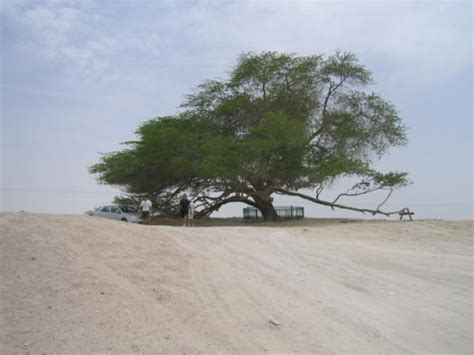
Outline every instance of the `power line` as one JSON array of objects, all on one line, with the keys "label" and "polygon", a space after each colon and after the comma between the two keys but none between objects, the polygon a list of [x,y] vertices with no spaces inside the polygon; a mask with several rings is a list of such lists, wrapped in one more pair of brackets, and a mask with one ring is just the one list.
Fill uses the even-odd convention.
[{"label": "power line", "polygon": [[107,191],[96,191],[74,190],[64,190],[44,189],[40,189],[18,188],[3,188],[0,190],[4,191],[25,192],[29,192],[50,193],[57,193],[88,194],[106,194],[115,193],[117,192]]},{"label": "power line", "polygon": [[[406,207],[407,205],[410,206],[467,206],[471,206],[474,204],[472,203],[463,203],[465,202],[459,203],[415,203],[405,202],[407,203],[399,204],[401,203],[395,204],[387,203],[383,205],[386,206],[401,206]],[[371,203],[350,203],[351,206],[372,206],[377,204],[379,202],[375,202]],[[314,202],[308,201],[285,201],[282,203],[297,204],[306,203],[310,204],[314,204]]]}]

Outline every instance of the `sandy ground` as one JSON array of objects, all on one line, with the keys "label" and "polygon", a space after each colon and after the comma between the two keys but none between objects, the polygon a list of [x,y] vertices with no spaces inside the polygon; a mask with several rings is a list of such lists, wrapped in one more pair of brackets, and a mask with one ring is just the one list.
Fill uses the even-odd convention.
[{"label": "sandy ground", "polygon": [[251,226],[185,228],[169,226],[145,226],[122,223],[86,216],[71,216],[14,213],[0,215],[0,354],[27,353],[35,354],[52,353],[237,353],[244,354],[275,353],[473,353],[473,222],[425,221],[403,222],[361,222],[312,224],[284,226],[279,228]]}]

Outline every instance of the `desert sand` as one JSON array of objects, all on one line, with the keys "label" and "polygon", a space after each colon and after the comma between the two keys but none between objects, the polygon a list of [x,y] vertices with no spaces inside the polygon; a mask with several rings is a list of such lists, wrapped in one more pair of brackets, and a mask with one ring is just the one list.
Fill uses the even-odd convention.
[{"label": "desert sand", "polygon": [[0,213],[0,354],[85,353],[161,353],[178,354],[223,353],[248,354],[281,353],[473,353],[473,221],[364,221],[292,224],[275,227],[258,226],[206,227],[142,226],[92,217],[17,213]]}]

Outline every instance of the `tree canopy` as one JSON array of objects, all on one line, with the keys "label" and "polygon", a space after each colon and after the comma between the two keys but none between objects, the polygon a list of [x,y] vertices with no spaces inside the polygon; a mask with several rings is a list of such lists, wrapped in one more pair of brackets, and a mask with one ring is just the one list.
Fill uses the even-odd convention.
[{"label": "tree canopy", "polygon": [[[175,116],[154,118],[142,124],[136,132],[138,140],[125,143],[127,147],[123,150],[103,155],[98,163],[90,167],[90,172],[97,175],[99,182],[119,186],[132,195],[147,195],[156,200],[161,207],[170,207],[182,191],[192,192],[199,213],[208,215],[227,203],[242,202],[259,209],[266,220],[274,220],[278,218],[272,203],[274,194],[291,195],[334,208],[344,208],[364,212],[390,214],[380,209],[393,190],[407,184],[407,174],[403,172],[377,172],[372,165],[390,149],[407,143],[405,129],[395,107],[377,94],[366,90],[371,81],[371,73],[350,53],[337,52],[330,56],[301,56],[271,52],[242,54],[227,79],[205,81],[182,104],[183,111]],[[365,194],[377,190],[387,190],[387,198],[373,209],[360,209],[338,203],[341,197]],[[344,176],[357,177],[360,181],[331,201],[320,199],[322,190],[336,179]],[[315,192],[304,194],[302,190]]]}]

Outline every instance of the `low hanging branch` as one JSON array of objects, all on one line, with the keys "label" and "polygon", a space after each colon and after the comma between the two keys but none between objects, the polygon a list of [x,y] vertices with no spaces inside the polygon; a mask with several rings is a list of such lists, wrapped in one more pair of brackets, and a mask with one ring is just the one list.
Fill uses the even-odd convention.
[{"label": "low hanging branch", "polygon": [[234,202],[241,202],[250,205],[254,207],[258,207],[256,203],[244,197],[237,194],[232,196],[227,195],[223,194],[218,197],[213,197],[201,195],[194,200],[198,203],[196,208],[205,207],[197,213],[195,217],[209,216],[213,212],[219,210],[219,208],[226,204]]},{"label": "low hanging branch", "polygon": [[[388,212],[383,211],[379,209],[388,199],[388,197],[375,209],[364,209],[343,205],[323,200],[318,198],[314,198],[310,196],[303,194],[282,189],[277,189],[275,192],[279,194],[299,197],[303,199],[308,200],[315,203],[330,207],[334,210],[335,208],[344,209],[355,211],[363,213],[370,213],[373,215],[379,214],[387,216],[398,214],[402,211],[399,210]],[[388,194],[391,195],[392,191]]]}]

